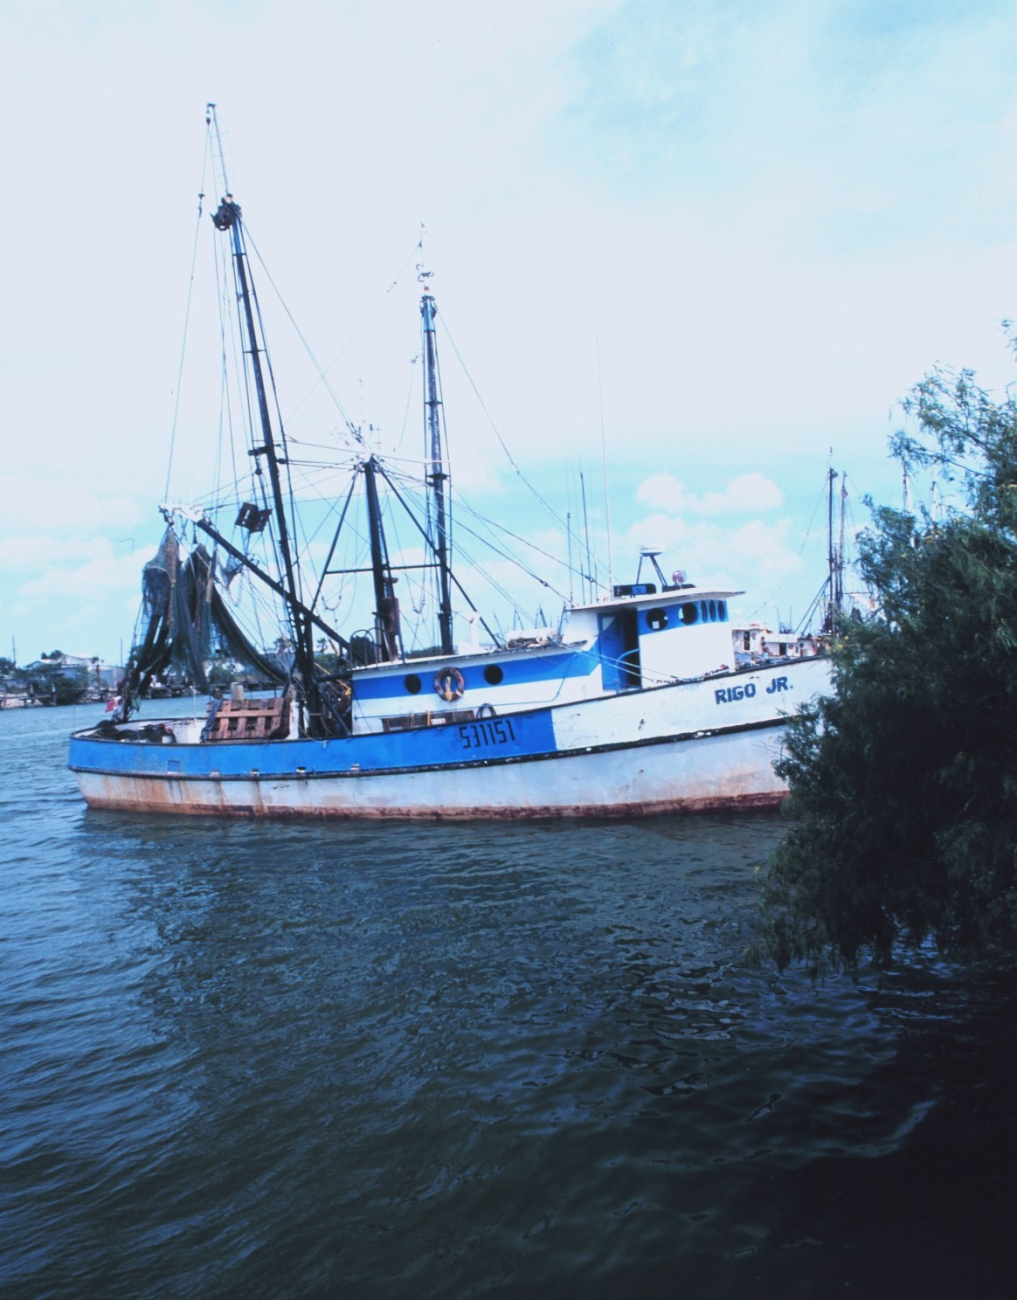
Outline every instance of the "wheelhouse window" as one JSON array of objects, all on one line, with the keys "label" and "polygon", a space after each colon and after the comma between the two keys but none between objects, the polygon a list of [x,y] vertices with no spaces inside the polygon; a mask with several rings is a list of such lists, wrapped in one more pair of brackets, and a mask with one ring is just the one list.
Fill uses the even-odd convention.
[{"label": "wheelhouse window", "polygon": [[653,631],[661,630],[667,626],[668,620],[667,612],[663,608],[655,607],[646,612],[646,621],[649,628]]}]

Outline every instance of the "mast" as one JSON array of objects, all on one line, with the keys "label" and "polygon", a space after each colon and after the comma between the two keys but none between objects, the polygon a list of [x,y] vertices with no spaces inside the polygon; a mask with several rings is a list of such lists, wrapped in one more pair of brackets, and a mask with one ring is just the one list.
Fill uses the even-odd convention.
[{"label": "mast", "polygon": [[421,299],[421,313],[423,321],[425,399],[429,468],[426,479],[433,500],[436,534],[434,550],[437,556],[439,573],[439,629],[442,654],[453,654],[450,564],[449,555],[448,519],[444,484],[448,476],[443,467],[441,438],[443,418],[434,321],[437,309],[427,283],[432,272],[421,271],[418,277],[425,289]]},{"label": "mast", "polygon": [[843,613],[845,554],[845,523],[847,490],[846,485],[846,474],[841,471],[840,507],[839,538],[837,560],[837,581],[834,596],[837,619],[839,624]]},{"label": "mast", "polygon": [[832,634],[835,629],[836,562],[834,542],[834,483],[837,476],[831,462],[828,472],[828,569],[827,588],[827,609],[825,619],[825,630]]},{"label": "mast", "polygon": [[376,637],[383,660],[389,661],[399,657],[399,606],[394,587],[396,579],[392,576],[382,524],[376,477],[378,465],[373,455],[364,463],[364,467],[369,524],[372,570],[375,594]]},{"label": "mast", "polygon": [[613,568],[610,507],[607,452],[606,434],[601,373],[599,337],[597,337],[597,369],[600,412],[605,511],[605,518],[607,539],[608,589],[609,593],[613,593]]},{"label": "mast", "polygon": [[[837,472],[831,464],[828,473],[828,559],[827,606],[824,622],[824,630],[830,634],[834,633],[841,624],[843,604],[844,541],[845,537],[846,489],[845,476]],[[834,485],[839,476],[841,480],[840,497],[839,540],[835,541],[834,524]]]},{"label": "mast", "polygon": [[282,587],[293,634],[296,675],[303,688],[303,695],[312,717],[320,712],[314,678],[314,654],[311,619],[301,599],[299,581],[287,519],[286,504],[280,470],[283,459],[279,455],[270,412],[262,359],[265,349],[256,324],[256,295],[249,275],[241,209],[229,191],[214,105],[210,104],[207,111],[215,126],[226,193],[212,218],[217,230],[229,233],[242,310],[248,355],[255,387],[261,432],[261,445],[252,446],[249,454],[259,459],[264,458],[268,470],[277,529],[277,541],[282,574]]},{"label": "mast", "polygon": [[589,525],[586,499],[584,475],[580,464],[579,473],[585,536],[585,547],[584,600],[592,602],[595,596],[595,592],[590,545]]}]

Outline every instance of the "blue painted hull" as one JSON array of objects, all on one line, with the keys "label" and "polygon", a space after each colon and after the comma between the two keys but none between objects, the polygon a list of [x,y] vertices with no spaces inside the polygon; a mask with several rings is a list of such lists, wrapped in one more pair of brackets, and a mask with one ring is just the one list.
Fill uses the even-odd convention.
[{"label": "blue painted hull", "polygon": [[162,744],[79,733],[71,739],[70,764],[89,803],[98,807],[199,813],[360,817],[512,817],[604,814],[629,815],[670,810],[757,806],[778,802],[784,791],[772,768],[789,708],[825,688],[829,678],[826,662],[815,660],[718,679],[670,686],[464,723],[328,740],[281,740]]}]

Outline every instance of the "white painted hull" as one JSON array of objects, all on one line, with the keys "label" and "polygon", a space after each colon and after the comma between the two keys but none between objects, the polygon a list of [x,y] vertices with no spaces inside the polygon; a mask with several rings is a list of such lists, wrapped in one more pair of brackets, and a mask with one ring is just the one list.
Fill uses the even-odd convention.
[{"label": "white painted hull", "polygon": [[480,745],[494,730],[479,723],[394,736],[332,740],[160,746],[76,736],[71,761],[85,799],[94,807],[203,814],[447,819],[641,815],[661,812],[760,807],[778,803],[786,791],[773,770],[792,699],[803,702],[828,686],[828,664],[817,660],[512,715],[497,720],[509,741]]},{"label": "white painted hull", "polygon": [[782,726],[595,752],[558,755],[488,766],[403,773],[363,773],[353,777],[263,777],[233,780],[135,776],[77,771],[83,795],[91,806],[135,810],[246,815],[311,815],[353,818],[417,818],[446,819],[645,815],[660,812],[772,806],[786,793],[771,767],[780,750]]}]

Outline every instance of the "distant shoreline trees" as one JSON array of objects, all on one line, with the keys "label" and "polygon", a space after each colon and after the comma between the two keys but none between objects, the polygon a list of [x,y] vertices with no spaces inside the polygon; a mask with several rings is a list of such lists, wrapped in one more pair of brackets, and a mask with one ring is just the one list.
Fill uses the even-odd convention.
[{"label": "distant shoreline trees", "polygon": [[963,489],[964,507],[945,508],[940,518],[879,507],[860,541],[859,569],[879,602],[873,617],[845,623],[833,650],[834,693],[791,721],[778,771],[789,784],[790,830],[770,860],[762,892],[768,947],[777,964],[852,965],[864,950],[885,964],[899,943],[917,944],[931,937],[943,951],[1011,945],[1017,937],[1017,403],[1011,395],[995,404],[967,371],[936,370],[916,387],[904,407],[917,423],[918,435],[896,434],[891,451],[905,466],[933,470]]}]

